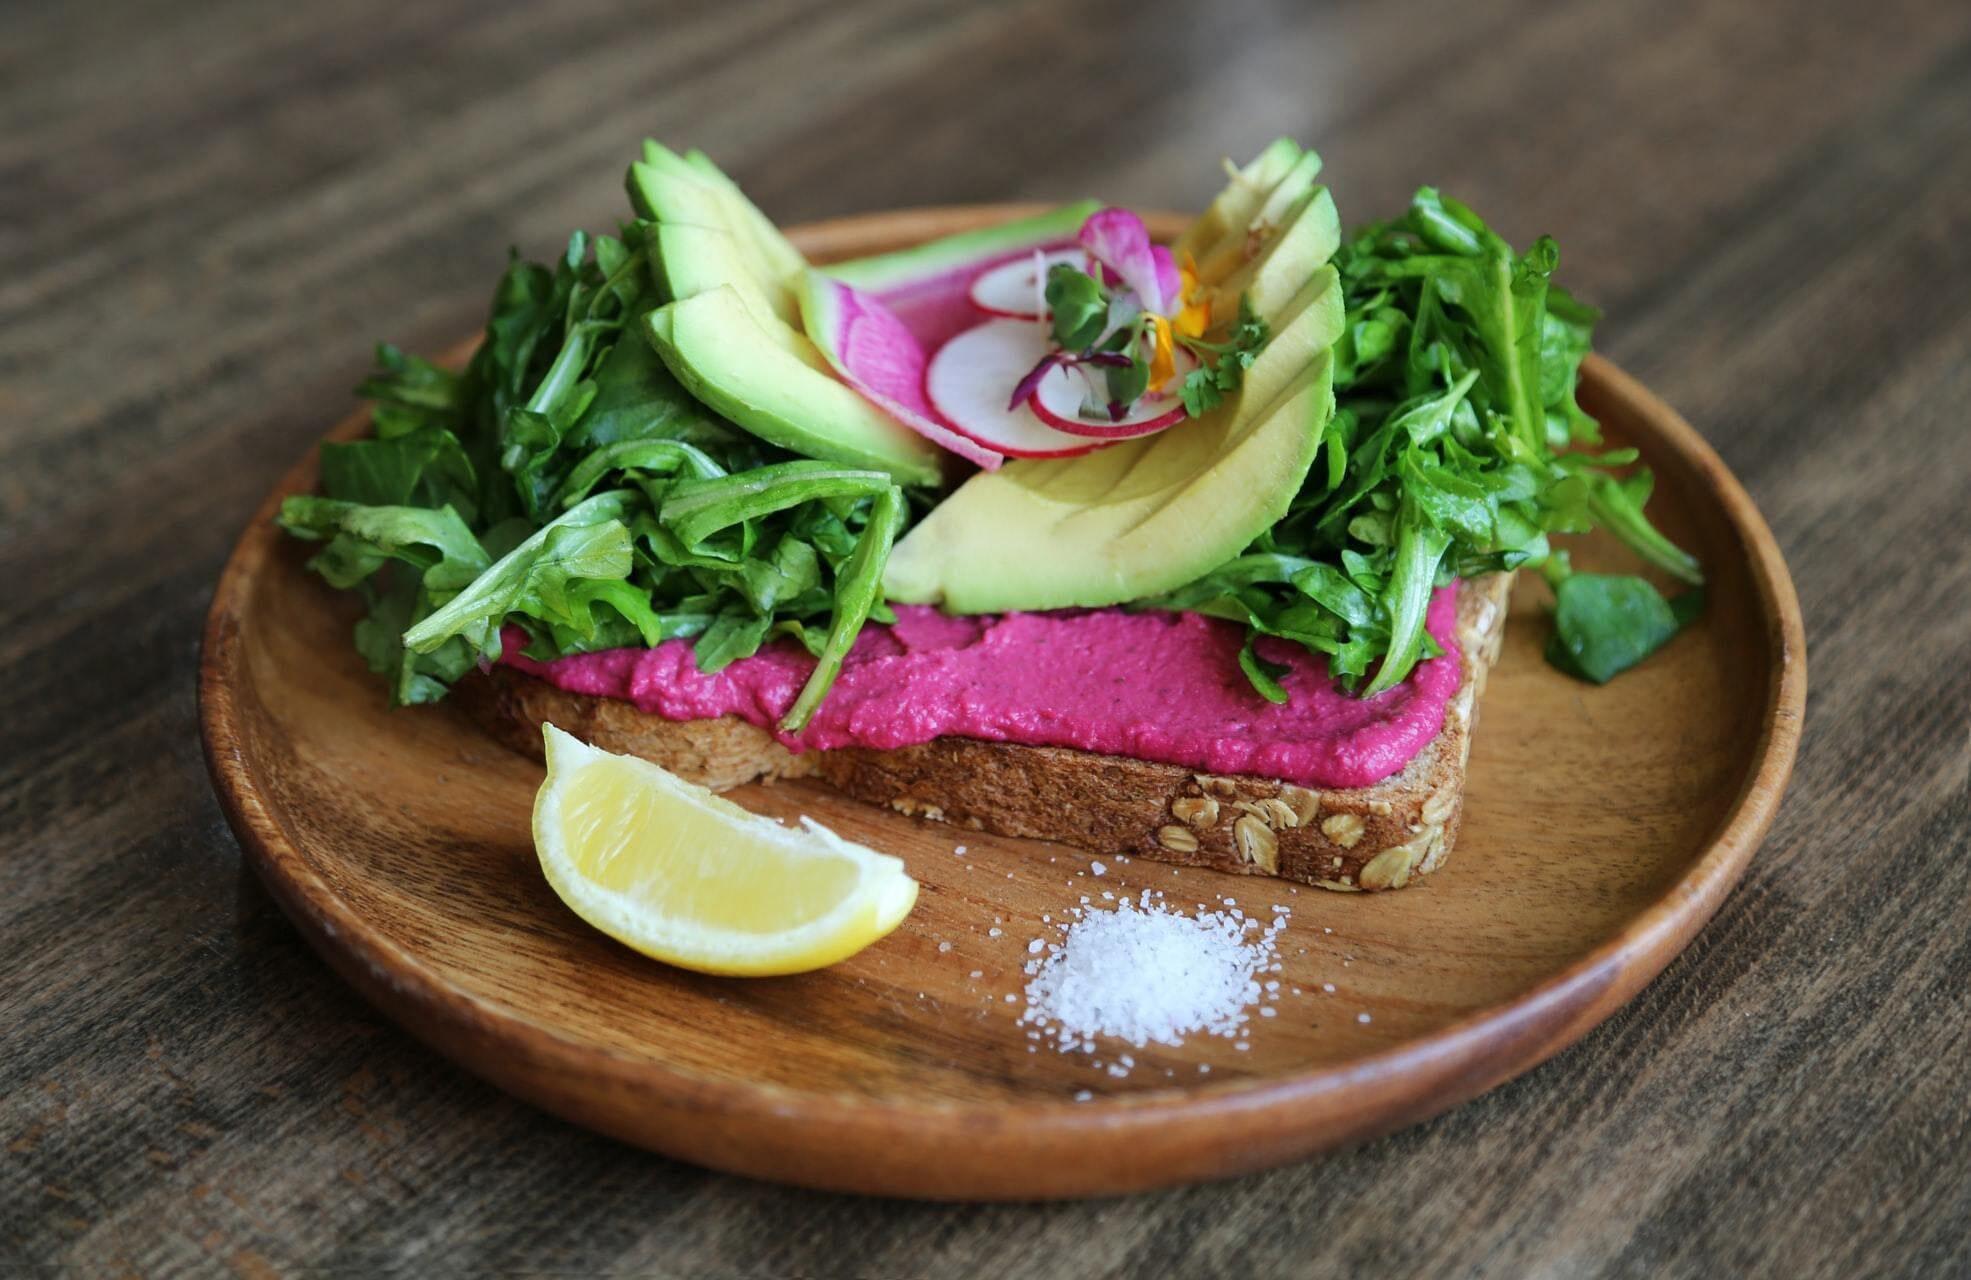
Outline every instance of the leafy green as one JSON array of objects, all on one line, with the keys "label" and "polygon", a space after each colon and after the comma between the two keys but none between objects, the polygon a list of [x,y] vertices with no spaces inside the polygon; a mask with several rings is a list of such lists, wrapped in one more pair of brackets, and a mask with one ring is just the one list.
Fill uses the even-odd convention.
[{"label": "leafy green", "polygon": [[646,260],[647,223],[631,223],[616,237],[576,234],[553,264],[511,261],[496,288],[483,342],[465,370],[453,373],[384,345],[360,393],[372,402],[374,438],[322,447],[322,495],[287,499],[278,520],[291,534],[325,544],[309,563],[334,586],[361,591],[369,610],[354,634],[358,649],[401,704],[434,701],[475,665],[499,657],[506,627],[519,625],[535,658],[693,637],[699,668],[715,672],[781,634],[809,648],[818,665],[785,722],[794,731],[813,716],[865,619],[888,614],[878,593],[883,564],[910,511],[889,477],[793,457],[734,426],[688,395],[629,321],[665,300]]},{"label": "leafy green", "polygon": [[[1550,536],[1604,527],[1654,567],[1693,585],[1703,580],[1697,562],[1658,532],[1643,513],[1652,482],[1646,469],[1615,473],[1635,462],[1633,450],[1594,455],[1574,448],[1599,444],[1598,425],[1576,403],[1575,388],[1597,314],[1550,282],[1559,254],[1549,238],[1519,256],[1467,206],[1423,187],[1402,217],[1358,230],[1334,257],[1344,288],[1345,326],[1334,352],[1336,406],[1314,464],[1287,514],[1237,559],[1150,605],[1193,609],[1246,621],[1254,634],[1287,638],[1328,656],[1331,672],[1370,695],[1389,689],[1438,648],[1425,627],[1432,591],[1458,577],[1546,564],[1552,554]],[[1620,589],[1564,587],[1573,597],[1556,650],[1581,671],[1617,671],[1661,645],[1677,628],[1662,625],[1672,608],[1641,578]],[[1307,566],[1288,573],[1253,574],[1255,556]],[[1255,688],[1269,698],[1278,684],[1242,662]]]},{"label": "leafy green", "polygon": [[1099,282],[1088,274],[1067,263],[1058,263],[1049,269],[1044,292],[1045,300],[1052,314],[1052,331],[1055,343],[1066,351],[1079,352],[1091,346],[1102,334],[1108,323],[1110,301]]},{"label": "leafy green", "polygon": [[1645,578],[1573,572],[1561,578],[1555,587],[1554,631],[1547,645],[1547,660],[1565,672],[1596,683],[1604,683],[1642,661],[1694,619],[1701,606],[1702,591],[1688,591],[1669,603]]},{"label": "leafy green", "polygon": [[1242,383],[1245,370],[1250,367],[1269,335],[1267,323],[1252,310],[1249,299],[1242,294],[1238,321],[1226,340],[1218,344],[1191,338],[1180,339],[1184,345],[1201,358],[1199,366],[1187,374],[1179,394],[1188,415],[1196,418],[1216,407],[1226,395],[1236,393]]}]

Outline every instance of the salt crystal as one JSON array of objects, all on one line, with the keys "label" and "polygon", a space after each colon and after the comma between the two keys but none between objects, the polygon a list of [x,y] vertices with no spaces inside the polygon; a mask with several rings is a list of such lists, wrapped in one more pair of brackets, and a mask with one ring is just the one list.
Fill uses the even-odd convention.
[{"label": "salt crystal", "polygon": [[1335,992],[1337,988],[1332,982],[1322,983],[1322,992],[1331,994]]},{"label": "salt crystal", "polygon": [[968,976],[974,980],[983,976],[983,971],[976,969],[971,971]]},{"label": "salt crystal", "polygon": [[1371,1015],[1365,1011],[1357,1014],[1357,1022],[1365,1024],[1371,1022]]},{"label": "salt crystal", "polygon": [[1261,1017],[1271,1018],[1277,1016],[1277,1010],[1272,1007],[1268,1006],[1262,1007],[1258,1011]]},{"label": "salt crystal", "polygon": [[1107,870],[1107,865],[1100,861],[1093,861],[1090,868],[1095,876],[1100,877],[1105,875]]},{"label": "salt crystal", "polygon": [[1074,1096],[1074,1100],[1078,1102],[1085,1102],[1091,1100],[1093,1096],[1091,1091],[1085,1089],[1077,1092]]},{"label": "salt crystal", "polygon": [[1254,920],[1250,935],[1245,924],[1220,911],[1183,916],[1146,890],[1138,903],[1125,895],[1114,910],[1091,910],[1064,927],[1064,942],[1051,948],[1027,987],[1023,1022],[1043,1027],[1060,1051],[1090,1050],[1097,1037],[1114,1037],[1140,1049],[1153,1042],[1176,1046],[1194,1032],[1236,1038],[1248,1020],[1247,1009],[1263,998],[1258,975],[1274,961],[1276,930],[1265,930]]},{"label": "salt crystal", "polygon": [[1030,941],[1027,949],[1030,954],[1038,954],[1043,950],[1044,944],[1041,939],[1036,938]]},{"label": "salt crystal", "polygon": [[938,953],[947,953],[952,950],[952,944],[948,941],[940,941],[937,947]]},{"label": "salt crystal", "polygon": [[962,856],[966,854],[968,850],[968,846],[964,845],[957,845],[954,851],[955,856]]},{"label": "salt crystal", "polygon": [[1018,997],[1016,993],[1007,993],[1004,998],[1006,1003],[1017,1003]]},{"label": "salt crystal", "polygon": [[997,927],[993,927],[988,930],[988,937],[995,938],[1001,936],[1003,931]]}]

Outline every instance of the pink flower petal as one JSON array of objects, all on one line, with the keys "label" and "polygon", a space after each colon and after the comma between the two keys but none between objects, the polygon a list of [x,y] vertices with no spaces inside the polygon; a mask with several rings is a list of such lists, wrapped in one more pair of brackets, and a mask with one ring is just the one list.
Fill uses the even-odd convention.
[{"label": "pink flower petal", "polygon": [[[1083,224],[1078,237],[1080,243],[1098,263],[1113,273],[1125,287],[1135,292],[1146,310],[1161,314],[1176,288],[1166,289],[1166,277],[1152,249],[1146,226],[1137,215],[1127,209],[1109,208],[1095,213]],[[1174,287],[1177,276],[1172,262],[1168,282]],[[1169,261],[1167,250],[1163,257]]]},{"label": "pink flower petal", "polygon": [[1181,302],[1182,281],[1179,269],[1169,248],[1156,244],[1150,250],[1161,295],[1161,304],[1153,308],[1158,314],[1174,314]]}]

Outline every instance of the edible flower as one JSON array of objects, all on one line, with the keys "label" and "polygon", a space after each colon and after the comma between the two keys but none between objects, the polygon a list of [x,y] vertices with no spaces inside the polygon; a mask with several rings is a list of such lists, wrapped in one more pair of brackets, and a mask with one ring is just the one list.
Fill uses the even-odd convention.
[{"label": "edible flower", "polygon": [[1077,238],[1090,257],[1103,268],[1103,284],[1121,284],[1136,294],[1144,312],[1163,315],[1179,298],[1182,285],[1180,273],[1168,248],[1151,244],[1146,225],[1136,213],[1122,208],[1106,208],[1087,218]]},{"label": "edible flower", "polygon": [[1043,291],[1044,314],[1051,331],[1051,348],[1011,391],[1009,410],[1036,397],[1046,377],[1060,369],[1074,374],[1084,386],[1081,417],[1121,422],[1138,400],[1178,395],[1187,416],[1197,417],[1239,386],[1243,372],[1266,337],[1265,327],[1244,308],[1229,342],[1207,342],[1204,336],[1213,323],[1212,291],[1201,282],[1189,254],[1180,267],[1168,248],[1152,244],[1143,219],[1128,209],[1106,208],[1086,219],[1076,239],[1086,255],[1085,269],[1058,260],[1046,273]]}]

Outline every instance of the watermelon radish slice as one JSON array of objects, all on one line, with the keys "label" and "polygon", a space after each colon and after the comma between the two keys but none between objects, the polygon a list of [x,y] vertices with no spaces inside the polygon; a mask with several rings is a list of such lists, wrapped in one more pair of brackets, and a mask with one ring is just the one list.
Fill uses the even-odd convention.
[{"label": "watermelon radish slice", "polygon": [[934,354],[925,373],[925,392],[931,405],[950,425],[979,444],[1006,456],[1029,458],[1065,457],[1092,451],[1102,442],[1059,430],[1042,421],[1026,402],[1008,409],[1011,390],[1050,352],[1046,329],[1030,321],[994,319],[958,334]]},{"label": "watermelon radish slice", "polygon": [[1078,229],[1102,205],[1086,200],[1038,215],[955,235],[885,255],[831,264],[822,270],[882,304],[916,336],[926,351],[933,351],[981,319],[971,299],[970,288],[977,275],[1011,262],[1030,262],[1034,250],[1073,249]]},{"label": "watermelon radish slice", "polygon": [[1036,321],[1045,315],[1044,291],[1046,275],[1053,265],[1062,263],[1086,269],[1086,254],[1078,249],[1061,249],[1050,252],[1037,252],[1025,258],[1008,261],[975,277],[970,288],[970,297],[974,306],[993,316]]},{"label": "watermelon radish slice", "polygon": [[810,270],[800,278],[799,301],[804,329],[844,382],[903,424],[943,448],[989,471],[997,468],[1003,460],[1002,454],[950,426],[926,398],[926,354],[922,344],[891,311],[853,287]]},{"label": "watermelon radish slice", "polygon": [[1090,384],[1080,371],[1057,366],[1042,378],[1030,403],[1034,415],[1049,426],[1066,433],[1102,441],[1113,441],[1151,434],[1175,425],[1187,417],[1184,406],[1169,394],[1139,397],[1120,420],[1110,420],[1105,414],[1097,420],[1080,415]]}]

